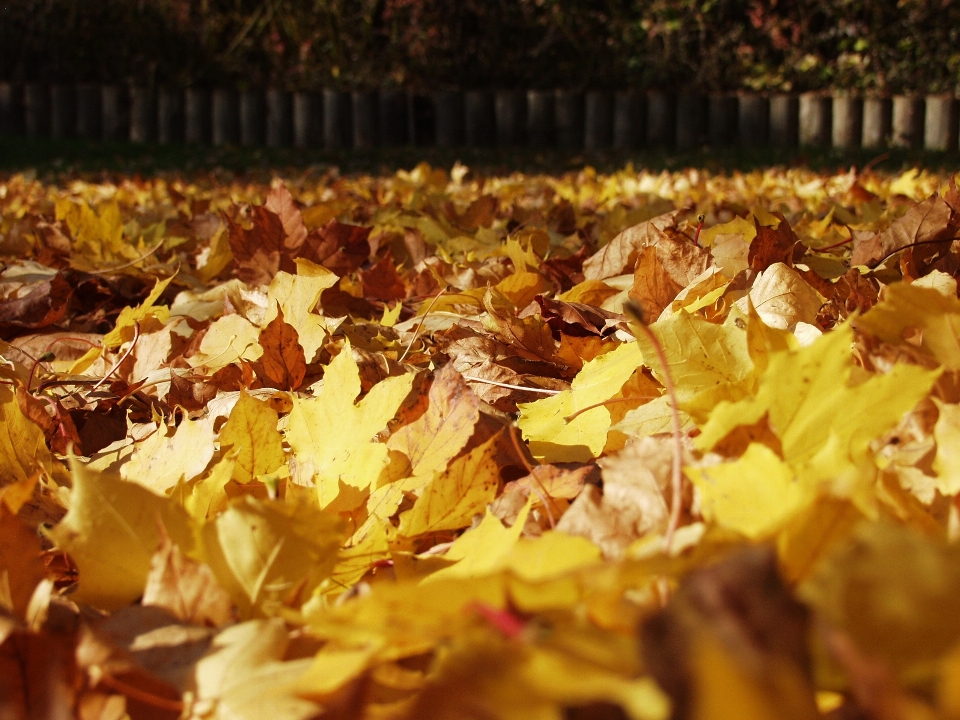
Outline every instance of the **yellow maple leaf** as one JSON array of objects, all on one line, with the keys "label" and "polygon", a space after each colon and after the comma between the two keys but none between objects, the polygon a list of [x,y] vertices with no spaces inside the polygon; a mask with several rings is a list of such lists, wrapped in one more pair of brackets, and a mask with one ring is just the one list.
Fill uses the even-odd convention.
[{"label": "yellow maple leaf", "polygon": [[444,469],[450,460],[462,450],[473,433],[480,416],[480,400],[452,365],[448,363],[437,373],[429,392],[429,404],[426,412],[414,421],[398,429],[392,434],[387,443],[388,448],[402,452],[410,461],[412,475],[426,475],[428,479],[436,472]]},{"label": "yellow maple leaf", "polygon": [[71,459],[73,483],[69,512],[49,534],[57,547],[68,553],[76,564],[79,572],[79,584],[73,599],[108,610],[115,610],[133,601],[142,594],[150,567],[151,559],[160,543],[160,523],[170,539],[188,554],[193,546],[193,536],[186,513],[170,499],[156,494],[140,485],[86,469],[77,459]]},{"label": "yellow maple leaf", "polygon": [[176,429],[161,424],[154,433],[135,446],[131,459],[119,468],[122,479],[142,485],[155,492],[165,493],[182,479],[191,480],[203,473],[214,454],[214,433],[210,419],[192,420],[186,419]]},{"label": "yellow maple leaf", "polygon": [[468,526],[475,515],[484,512],[488,504],[493,501],[500,483],[499,469],[496,462],[496,444],[499,436],[494,436],[478,447],[454,460],[445,471],[439,472],[425,488],[411,510],[401,516],[400,533],[409,537],[429,532],[458,529]]},{"label": "yellow maple leaf", "polygon": [[135,308],[125,307],[118,316],[114,329],[103,337],[102,344],[104,348],[114,348],[131,339],[134,325],[143,321],[149,317],[155,318],[159,324],[166,323],[170,317],[169,307],[165,306],[154,306],[154,304],[172,280],[173,276],[163,280],[158,279],[147,298]]},{"label": "yellow maple leaf", "polygon": [[713,410],[694,443],[701,450],[711,449],[736,427],[753,425],[767,415],[769,424],[780,440],[782,457],[808,482],[831,481],[836,492],[864,503],[865,497],[857,495],[875,467],[868,451],[868,444],[896,424],[900,417],[927,395],[939,374],[913,365],[897,364],[888,374],[871,376],[864,382],[851,386],[853,330],[845,324],[805,348],[774,354],[760,380],[757,393],[735,402],[722,401]]},{"label": "yellow maple leaf", "polygon": [[689,467],[684,470],[699,491],[702,513],[705,519],[726,528],[737,531],[754,540],[769,536],[782,526],[784,522],[813,499],[814,493],[800,482],[794,471],[766,446],[758,443],[751,443],[744,454],[737,461],[704,467]]},{"label": "yellow maple leaf", "polygon": [[238,452],[232,478],[242,483],[250,482],[260,475],[273,472],[285,462],[281,436],[277,428],[278,414],[264,402],[258,400],[241,390],[239,398],[228,419],[220,431],[219,438],[222,449],[227,450],[234,448]]},{"label": "yellow maple leaf", "polygon": [[915,284],[895,283],[886,287],[881,300],[863,316],[852,321],[857,330],[865,330],[889,343],[898,345],[907,342],[905,331],[920,331],[920,348],[949,370],[960,370],[960,301],[955,296],[949,297],[934,289]]},{"label": "yellow maple leaf", "polygon": [[337,550],[344,536],[340,520],[304,503],[288,503],[281,501],[262,501],[248,495],[234,500],[225,511],[204,526],[200,534],[203,559],[210,566],[220,583],[229,593],[243,615],[254,613],[272,614],[285,604],[296,604],[295,599],[306,597],[331,573],[337,561]]},{"label": "yellow maple leaf", "polygon": [[604,354],[587,363],[574,379],[570,388],[557,395],[529,403],[519,404],[520,412],[518,424],[534,456],[545,462],[580,462],[589,461],[601,453],[606,443],[611,421],[610,411],[601,405],[581,413],[568,422],[566,418],[583,409],[610,399],[618,392],[642,363],[643,358],[637,343],[626,343],[612,351]]},{"label": "yellow maple leaf", "polygon": [[314,398],[295,399],[285,434],[286,439],[293,450],[298,464],[310,468],[315,478],[321,508],[332,502],[339,492],[339,480],[359,488],[375,486],[381,472],[388,464],[388,450],[386,445],[375,441],[375,436],[386,428],[412,387],[413,375],[389,377],[376,384],[363,399],[357,402],[361,387],[358,367],[353,357],[350,344],[346,344],[326,369],[323,386]]}]

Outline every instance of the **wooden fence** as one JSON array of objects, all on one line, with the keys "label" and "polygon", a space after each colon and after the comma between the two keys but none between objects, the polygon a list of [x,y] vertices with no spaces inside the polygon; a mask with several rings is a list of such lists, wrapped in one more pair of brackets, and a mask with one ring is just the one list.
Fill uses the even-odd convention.
[{"label": "wooden fence", "polygon": [[814,146],[848,148],[908,147],[957,153],[960,118],[958,100],[951,96],[903,96],[876,98],[818,94],[728,95],[673,94],[651,91],[442,91],[426,96],[397,89],[347,92],[329,89],[306,92],[189,88],[185,90],[99,85],[52,85],[0,83],[0,134],[115,141],[339,149],[397,146],[557,148],[566,151],[630,150],[646,147],[689,149],[710,146],[778,147]]}]

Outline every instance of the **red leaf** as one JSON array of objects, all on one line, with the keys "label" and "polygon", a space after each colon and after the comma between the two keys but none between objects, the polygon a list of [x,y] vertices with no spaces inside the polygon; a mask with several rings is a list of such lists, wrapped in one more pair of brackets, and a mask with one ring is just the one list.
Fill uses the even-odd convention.
[{"label": "red leaf", "polygon": [[384,301],[404,299],[407,295],[406,288],[395,267],[391,253],[388,251],[373,267],[368,270],[360,272],[364,297]]},{"label": "red leaf", "polygon": [[359,268],[366,260],[370,253],[369,236],[372,228],[346,224],[331,219],[326,225],[309,234],[304,243],[300,256],[326,267],[341,277]]},{"label": "red leaf", "polygon": [[248,230],[227,218],[230,231],[230,249],[239,269],[237,274],[240,279],[251,285],[267,285],[280,270],[292,273],[296,272],[297,267],[293,260],[303,241],[298,245],[296,239],[288,235],[281,217],[264,206],[259,206],[252,209],[253,226]]},{"label": "red leaf", "polygon": [[63,318],[67,309],[67,304],[72,294],[72,289],[61,273],[57,273],[50,280],[37,284],[29,294],[16,299],[0,302],[0,331],[5,336],[11,336],[19,329],[35,329],[50,326]]},{"label": "red leaf", "polygon": [[775,228],[763,226],[755,218],[755,224],[757,231],[757,236],[750,245],[748,260],[751,269],[758,273],[779,262],[792,267],[803,255],[805,248],[782,214],[774,213],[780,220],[779,225]]},{"label": "red leaf", "polygon": [[300,386],[306,374],[305,352],[299,343],[299,336],[295,328],[285,322],[282,311],[278,305],[278,315],[260,332],[259,341],[264,353],[258,362],[253,364],[255,371],[264,386],[285,390],[293,390]]}]

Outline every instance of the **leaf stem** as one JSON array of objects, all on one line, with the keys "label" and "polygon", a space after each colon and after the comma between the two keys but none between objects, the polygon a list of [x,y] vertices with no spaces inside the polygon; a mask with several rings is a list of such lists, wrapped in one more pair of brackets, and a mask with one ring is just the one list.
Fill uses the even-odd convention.
[{"label": "leaf stem", "polygon": [[678,527],[682,503],[682,471],[683,457],[682,424],[680,417],[678,403],[671,371],[662,344],[643,320],[642,310],[630,301],[623,306],[634,319],[641,330],[654,347],[663,372],[663,382],[669,397],[672,417],[674,446],[672,463],[670,516],[665,537],[665,552],[669,556],[675,533]]}]

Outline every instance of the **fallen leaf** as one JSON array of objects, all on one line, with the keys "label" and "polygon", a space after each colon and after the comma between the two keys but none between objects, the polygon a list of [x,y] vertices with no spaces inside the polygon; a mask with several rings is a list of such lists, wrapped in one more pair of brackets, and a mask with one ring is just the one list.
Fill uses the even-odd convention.
[{"label": "fallen leaf", "polygon": [[80,578],[78,587],[71,599],[108,610],[120,609],[142,595],[149,571],[152,557],[161,543],[160,524],[172,540],[188,552],[193,548],[193,537],[186,514],[168,498],[158,496],[142,486],[87,469],[75,458],[71,463],[73,484],[69,511],[60,523],[50,531],[50,536],[58,548],[68,553],[77,566]]},{"label": "fallen leaf", "polygon": [[359,403],[360,385],[359,371],[348,342],[326,369],[323,386],[313,399],[294,400],[285,436],[300,464],[309,468],[308,473],[314,476],[321,506],[325,506],[334,500],[338,493],[340,480],[359,488],[375,486],[380,473],[388,464],[388,449],[386,445],[375,441],[376,435],[384,430],[411,389],[413,381],[412,374],[388,378],[378,383]]},{"label": "fallen leaf", "polygon": [[445,470],[437,473],[427,485],[408,514],[401,515],[400,533],[409,537],[431,532],[459,529],[468,526],[475,515],[483,513],[493,500],[500,485],[500,475],[495,459],[496,435],[481,445],[451,462]]},{"label": "fallen leaf", "polygon": [[233,619],[232,606],[229,595],[221,588],[209,567],[185,556],[178,546],[171,542],[168,537],[164,537],[152,559],[141,602],[145,606],[156,606],[166,609],[183,622],[200,625],[223,626]]},{"label": "fallen leaf", "polygon": [[282,446],[282,437],[277,428],[278,414],[265,403],[255,399],[241,389],[239,398],[219,434],[221,448],[226,451],[233,449],[237,451],[236,461],[232,478],[241,483],[249,483],[259,476],[273,472],[287,461]]},{"label": "fallen leaf", "polygon": [[232,502],[224,512],[206,524],[201,532],[202,557],[238,608],[242,617],[277,614],[284,605],[297,607],[332,570],[336,563],[336,552],[343,538],[340,521],[305,504],[291,504],[278,501],[260,501],[250,496],[244,496]]},{"label": "fallen leaf", "polygon": [[[611,411],[600,403],[613,397],[640,366],[642,359],[640,349],[635,343],[626,343],[586,364],[573,381],[570,389],[555,396],[519,405],[521,413],[518,424],[534,456],[545,462],[581,462],[588,461],[599,455],[606,443]],[[577,412],[581,413],[568,422],[567,418]]]},{"label": "fallen leaf", "polygon": [[429,477],[434,473],[443,469],[466,445],[480,417],[480,401],[453,366],[447,364],[436,375],[430,388],[427,411],[413,422],[398,429],[392,434],[387,443],[387,448],[404,453],[410,461],[412,475],[423,475]]},{"label": "fallen leaf", "polygon": [[678,210],[666,213],[622,231],[597,253],[583,262],[583,273],[586,280],[602,280],[632,271],[640,252],[644,247],[656,244],[662,236],[664,230],[675,225],[682,211]]},{"label": "fallen leaf", "polygon": [[282,310],[278,307],[277,316],[263,328],[258,339],[263,352],[259,360],[253,364],[258,377],[265,386],[285,390],[295,390],[301,385],[306,374],[305,353],[299,342],[299,335],[294,327],[285,322]]}]

